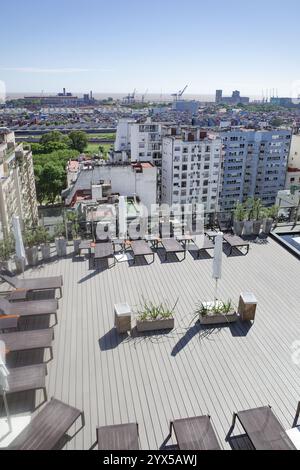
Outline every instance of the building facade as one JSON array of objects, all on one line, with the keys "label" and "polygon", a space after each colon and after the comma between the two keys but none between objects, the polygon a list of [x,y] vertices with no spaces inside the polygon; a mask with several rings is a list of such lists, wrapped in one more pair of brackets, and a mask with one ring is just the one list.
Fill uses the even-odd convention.
[{"label": "building facade", "polygon": [[285,185],[286,189],[291,189],[294,187],[300,187],[300,135],[293,135],[291,141],[291,145],[288,163],[288,169],[286,177],[286,183]]},{"label": "building facade", "polygon": [[6,237],[11,230],[12,218],[15,215],[19,216],[22,222],[33,225],[38,223],[38,213],[32,155],[31,150],[23,148],[22,144],[16,143],[14,133],[5,128],[0,128],[0,226],[0,237]]},{"label": "building facade", "polygon": [[176,135],[171,135],[163,137],[162,154],[162,193],[161,202],[169,205],[178,204],[182,205],[184,204],[203,203],[205,213],[211,213],[217,211],[220,180],[220,172],[222,157],[222,140],[215,134],[203,131],[199,128],[182,128],[180,133]]},{"label": "building facade", "polygon": [[233,209],[237,201],[244,201],[249,197],[260,198],[264,206],[269,206],[275,203],[277,194],[279,190],[284,189],[291,141],[291,130],[281,130],[259,131],[244,129],[231,129],[220,133],[223,144],[224,158],[221,177],[222,183],[219,201],[221,210],[225,211]]}]

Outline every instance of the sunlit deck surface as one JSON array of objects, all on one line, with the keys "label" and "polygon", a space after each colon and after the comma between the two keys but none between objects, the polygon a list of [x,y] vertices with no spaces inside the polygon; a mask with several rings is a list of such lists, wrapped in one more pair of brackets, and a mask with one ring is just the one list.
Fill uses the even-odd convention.
[{"label": "sunlit deck surface", "polygon": [[[168,435],[170,419],[210,414],[220,442],[224,448],[248,446],[247,440],[236,438],[229,443],[224,440],[231,424],[233,411],[270,404],[286,429],[291,428],[300,394],[300,365],[292,361],[293,343],[300,340],[300,262],[271,238],[257,243],[251,242],[249,254],[244,256],[236,249],[231,257],[224,256],[222,279],[219,284],[219,297],[225,300],[231,298],[237,305],[240,291],[252,291],[258,300],[255,324],[239,323],[212,328],[202,327],[193,321],[195,306],[199,301],[212,300],[214,289],[212,277],[212,253],[203,256],[198,260],[188,253],[185,261],[179,263],[174,255],[165,263],[162,248],[155,256],[155,263],[148,265],[142,258],[133,266],[120,262],[113,268],[107,270],[101,262],[95,271],[84,256],[73,258],[71,254],[64,259],[54,260],[35,269],[26,271],[26,277],[63,275],[64,286],[58,314],[58,323],[55,327],[54,358],[48,365],[47,388],[49,398],[53,396],[85,411],[86,427],[66,445],[65,449],[89,449],[96,439],[96,426],[138,421],[142,449],[159,449]],[[156,335],[152,334],[130,337],[117,335],[114,326],[114,303],[126,301],[135,309],[143,297],[154,302],[167,301],[171,306],[178,299],[175,317],[175,328],[172,332]],[[26,394],[13,397],[10,401],[11,410],[22,412],[32,408],[34,396]],[[18,353],[14,360],[14,366],[41,360],[38,355]],[[37,393],[35,399],[37,404],[41,402],[43,396]],[[174,438],[166,443],[167,447],[175,444]],[[9,286],[1,284],[0,289],[5,290]],[[24,328],[29,327],[29,321],[24,321]],[[241,434],[237,425],[235,435]]]}]

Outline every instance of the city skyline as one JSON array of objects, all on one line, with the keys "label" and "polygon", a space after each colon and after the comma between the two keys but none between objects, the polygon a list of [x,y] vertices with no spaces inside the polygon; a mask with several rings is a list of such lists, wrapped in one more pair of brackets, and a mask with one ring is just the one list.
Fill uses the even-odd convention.
[{"label": "city skyline", "polygon": [[262,96],[262,90],[273,89],[283,96],[297,96],[300,92],[300,67],[295,59],[297,52],[297,18],[300,11],[299,3],[294,0],[289,0],[282,6],[280,2],[267,1],[262,4],[255,0],[251,5],[242,5],[235,0],[227,2],[215,2],[214,11],[208,6],[194,0],[188,0],[183,7],[179,1],[152,2],[151,9],[134,0],[126,3],[116,0],[113,11],[107,9],[103,1],[89,0],[83,4],[80,0],[59,2],[55,0],[46,1],[42,11],[36,0],[30,0],[24,5],[19,5],[15,15],[16,1],[2,6],[3,18],[14,18],[14,34],[11,34],[11,22],[4,20],[0,33],[0,42],[9,46],[2,50],[0,65],[0,80],[4,82],[7,93],[56,93],[64,87],[75,92],[82,93],[92,89],[97,93],[127,93],[135,88],[142,94],[147,89],[154,94],[169,94],[183,88],[188,83],[187,94],[214,94],[216,88],[222,88],[225,95],[236,89],[249,96]]}]

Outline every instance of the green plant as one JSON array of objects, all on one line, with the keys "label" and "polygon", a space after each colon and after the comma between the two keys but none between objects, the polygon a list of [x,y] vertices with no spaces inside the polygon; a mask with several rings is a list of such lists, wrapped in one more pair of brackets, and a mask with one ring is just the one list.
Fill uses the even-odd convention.
[{"label": "green plant", "polygon": [[225,315],[230,313],[233,309],[233,305],[231,300],[229,299],[227,302],[223,301],[219,301],[213,302],[210,304],[206,302],[205,303],[201,302],[195,311],[196,316],[200,316],[199,315],[203,317],[209,315]]},{"label": "green plant", "polygon": [[54,229],[54,234],[55,238],[61,238],[65,236],[65,227],[64,223],[61,222],[56,225]]},{"label": "green plant", "polygon": [[50,242],[50,235],[47,229],[43,226],[38,226],[36,229],[36,240],[38,244],[45,244]]},{"label": "green plant", "polygon": [[141,309],[138,310],[138,319],[142,321],[151,320],[164,319],[173,318],[175,309],[178,302],[178,298],[171,309],[166,303],[161,303],[157,305],[150,301],[145,301],[143,298],[143,303]]},{"label": "green plant", "polygon": [[1,262],[2,261],[8,261],[11,255],[14,251],[14,242],[12,236],[9,236],[5,239],[0,241],[0,264]]},{"label": "green plant", "polygon": [[245,209],[246,220],[250,221],[251,220],[253,219],[253,210],[254,198],[248,198],[245,203],[244,205]]},{"label": "green plant", "polygon": [[79,226],[78,217],[77,213],[72,211],[73,212],[69,211],[67,213],[67,221],[71,223],[72,238],[74,239],[78,239],[79,235]]},{"label": "green plant", "polygon": [[255,198],[253,201],[252,208],[252,214],[254,219],[256,220],[260,220],[261,216],[262,216],[262,212],[263,208],[261,201],[259,198]]},{"label": "green plant", "polygon": [[234,209],[234,219],[237,221],[243,221],[245,217],[245,209],[243,204],[239,202],[237,202]]},{"label": "green plant", "polygon": [[37,237],[36,230],[35,228],[25,228],[23,235],[24,244],[27,248],[31,248],[37,245],[38,243]]},{"label": "green plant", "polygon": [[266,208],[267,210],[267,216],[271,218],[276,219],[278,217],[279,207],[280,206],[274,205],[268,208]]}]

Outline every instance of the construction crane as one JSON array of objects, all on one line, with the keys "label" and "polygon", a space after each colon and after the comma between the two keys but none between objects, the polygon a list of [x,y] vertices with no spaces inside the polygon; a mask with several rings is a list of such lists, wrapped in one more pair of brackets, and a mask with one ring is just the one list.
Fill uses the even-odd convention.
[{"label": "construction crane", "polygon": [[146,90],[142,96],[142,101],[141,99],[142,103],[144,103],[145,98],[146,94],[147,96],[148,90],[147,88]]},{"label": "construction crane", "polygon": [[174,93],[170,95],[173,96],[175,101],[176,101],[180,98],[181,98],[184,93],[186,90],[188,86],[187,84],[184,88],[177,93]]},{"label": "construction crane", "polygon": [[135,102],[135,98],[136,90],[135,88],[132,94],[129,93],[126,97],[123,98],[123,104],[131,104]]}]

